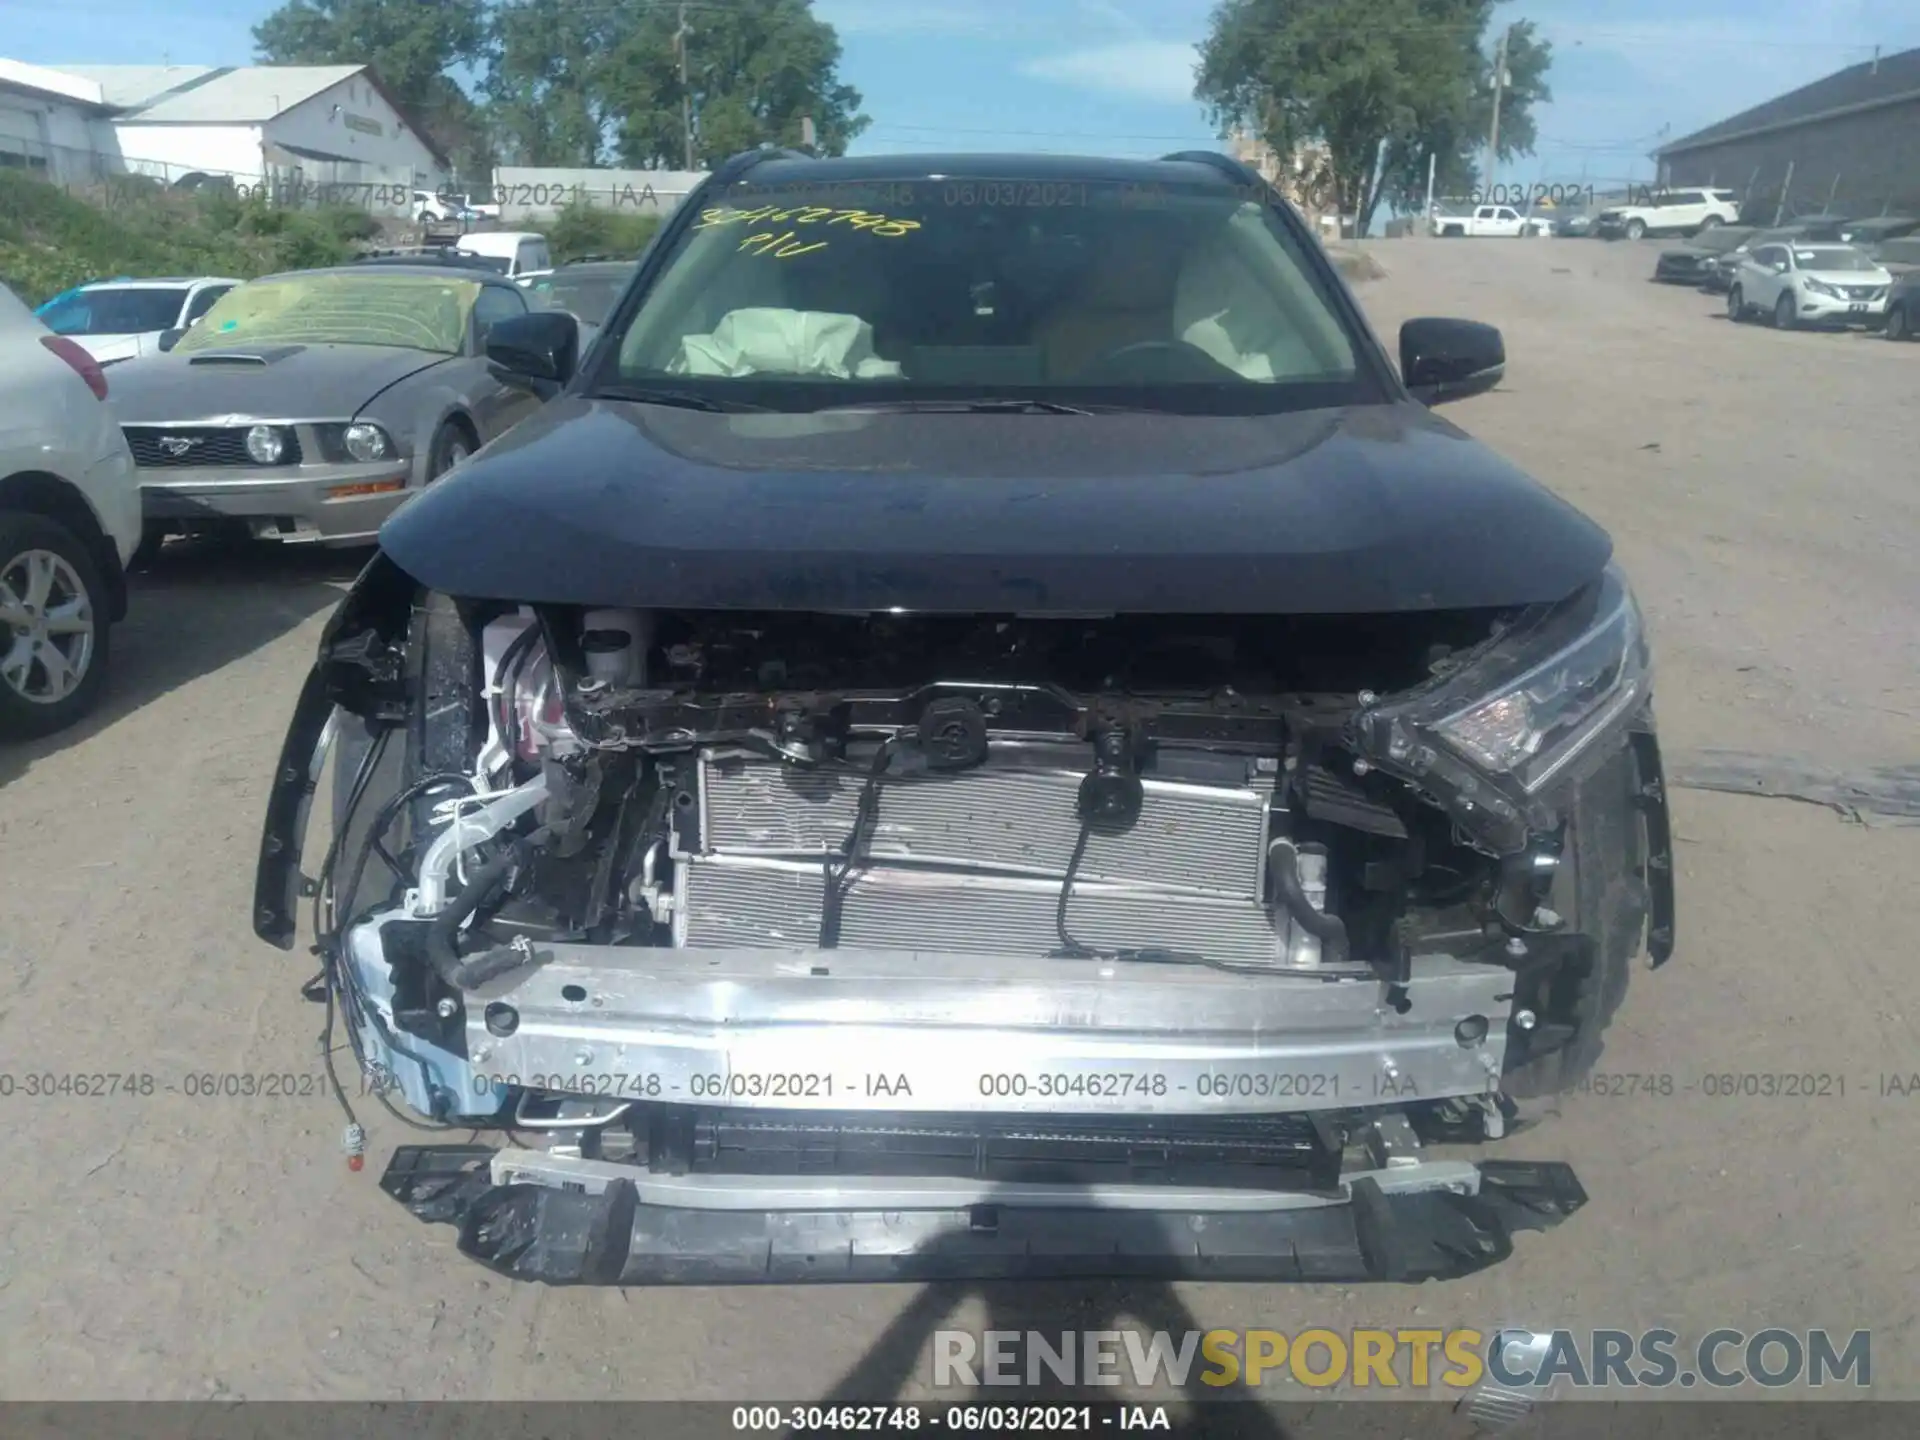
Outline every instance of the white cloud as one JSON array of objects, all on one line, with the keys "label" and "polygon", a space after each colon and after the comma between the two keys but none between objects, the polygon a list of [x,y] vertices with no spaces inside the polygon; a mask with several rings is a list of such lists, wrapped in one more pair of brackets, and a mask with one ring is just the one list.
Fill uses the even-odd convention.
[{"label": "white cloud", "polygon": [[1020,66],[1021,73],[1029,77],[1132,98],[1171,103],[1191,103],[1193,96],[1194,74],[1198,61],[1197,47],[1185,42],[1138,40],[1103,45],[1030,60]]}]

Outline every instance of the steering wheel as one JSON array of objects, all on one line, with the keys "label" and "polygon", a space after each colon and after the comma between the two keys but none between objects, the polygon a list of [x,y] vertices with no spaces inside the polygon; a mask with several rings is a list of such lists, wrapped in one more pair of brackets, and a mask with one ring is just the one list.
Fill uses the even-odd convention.
[{"label": "steering wheel", "polygon": [[1146,340],[1123,345],[1097,358],[1074,374],[1073,381],[1087,383],[1136,381],[1156,383],[1240,381],[1243,377],[1194,344],[1184,340]]}]

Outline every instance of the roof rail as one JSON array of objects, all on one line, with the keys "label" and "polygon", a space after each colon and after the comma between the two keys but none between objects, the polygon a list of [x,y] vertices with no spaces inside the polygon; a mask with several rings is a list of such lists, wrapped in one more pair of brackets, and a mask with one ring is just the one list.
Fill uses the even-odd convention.
[{"label": "roof rail", "polygon": [[1199,150],[1189,150],[1169,154],[1160,158],[1162,163],[1184,162],[1201,164],[1240,184],[1267,189],[1267,182],[1254,168],[1222,152]]}]

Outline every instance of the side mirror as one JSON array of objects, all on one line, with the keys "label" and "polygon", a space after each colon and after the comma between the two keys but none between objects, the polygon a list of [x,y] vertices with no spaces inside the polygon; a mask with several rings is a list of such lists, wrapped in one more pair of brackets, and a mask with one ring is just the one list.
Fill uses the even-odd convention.
[{"label": "side mirror", "polygon": [[505,382],[528,389],[546,399],[558,393],[575,374],[581,341],[577,319],[565,311],[539,310],[500,321],[490,329],[484,341],[490,372]]},{"label": "side mirror", "polygon": [[1500,330],[1489,325],[1461,319],[1422,318],[1408,321],[1401,328],[1399,345],[1402,380],[1415,398],[1429,406],[1478,394],[1494,388],[1504,376],[1505,352]]},{"label": "side mirror", "polygon": [[185,328],[176,327],[165,330],[160,333],[156,342],[158,350],[162,352],[171,351],[186,332]]}]

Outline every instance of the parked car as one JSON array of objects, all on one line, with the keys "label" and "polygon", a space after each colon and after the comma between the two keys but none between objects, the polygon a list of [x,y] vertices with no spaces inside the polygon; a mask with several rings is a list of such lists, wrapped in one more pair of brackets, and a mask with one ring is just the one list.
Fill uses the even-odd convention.
[{"label": "parked car", "polygon": [[1699,286],[1706,282],[1718,258],[1737,249],[1758,232],[1754,227],[1725,225],[1709,228],[1683,246],[1663,250],[1657,259],[1653,279],[1663,282]]},{"label": "parked car", "polygon": [[530,271],[550,269],[552,265],[550,250],[546,236],[531,232],[477,232],[461,236],[455,243],[454,249],[487,260],[499,273],[513,280]]},{"label": "parked car", "polygon": [[1556,214],[1551,221],[1551,232],[1554,236],[1564,238],[1582,238],[1592,236],[1595,214],[1590,210],[1583,211]]},{"label": "parked car", "polygon": [[370,251],[357,256],[352,263],[361,264],[397,265],[407,267],[454,267],[496,275],[500,273],[499,262],[479,255],[457,250],[449,246],[421,246],[399,249]]},{"label": "parked car", "polygon": [[1821,213],[1797,217],[1770,229],[1772,234],[1796,240],[1819,243],[1847,243],[1845,237],[1856,222],[1843,215]]},{"label": "parked car", "polygon": [[259,539],[364,544],[394,509],[536,408],[538,399],[492,374],[482,348],[492,327],[529,309],[521,289],[488,274],[446,266],[353,265],[270,276],[236,288],[161,354],[130,363],[116,373],[118,410],[139,469],[150,543],[174,532],[242,527]]},{"label": "parked car", "polygon": [[1845,222],[1839,229],[1838,239],[1869,250],[1880,243],[1912,235],[1920,231],[1920,218],[1897,216],[1879,216]]},{"label": "parked car", "polygon": [[1430,231],[1434,236],[1453,237],[1532,237],[1548,233],[1551,223],[1544,217],[1523,214],[1511,205],[1483,205],[1464,215],[1434,215],[1430,221]]},{"label": "parked car", "polygon": [[[304,820],[329,736],[336,782],[314,942],[366,1075],[454,1136],[512,1128],[524,1148],[408,1145],[390,1163],[382,1188],[510,1277],[604,1283],[1004,1275],[1185,1273],[1316,1280],[1461,1275],[1510,1253],[1508,1216],[1551,1225],[1585,1196],[1532,1130],[1519,1168],[1423,1147],[1494,1142],[1522,1097],[1576,1087],[1643,951],[1657,966],[1673,951],[1674,869],[1643,619],[1602,528],[1427,408],[1497,385],[1507,362],[1499,331],[1464,320],[1413,319],[1400,328],[1397,372],[1309,225],[1227,156],[818,158],[761,150],[717,165],[666,224],[583,366],[573,316],[541,309],[492,331],[492,361],[558,399],[384,525],[380,549],[329,622],[273,773],[250,920],[273,945],[295,944]],[[1073,206],[948,205],[1001,190],[1075,196]],[[794,238],[755,240],[771,207]],[[1286,1197],[1249,1210],[1248,1185]]]},{"label": "parked car", "polygon": [[200,276],[129,279],[96,282],[66,293],[38,310],[39,319],[53,332],[70,338],[103,365],[156,352],[160,336],[169,330],[190,326],[240,281],[229,277]]},{"label": "parked car", "polygon": [[1912,341],[1920,330],[1920,264],[1904,268],[1893,276],[1886,305],[1885,332],[1889,339],[1900,341]]},{"label": "parked car", "polygon": [[1633,241],[1652,235],[1693,234],[1717,225],[1739,223],[1741,206],[1737,192],[1720,189],[1675,189],[1646,196],[1641,202],[1607,207],[1597,216],[1595,232],[1605,238],[1624,237]]},{"label": "parked car", "polygon": [[1780,241],[1758,245],[1739,264],[1728,295],[1727,314],[1738,323],[1756,314],[1770,315],[1777,328],[1790,329],[1798,326],[1877,325],[1884,321],[1892,275],[1856,247],[1841,244]]},{"label": "parked car", "polygon": [[1920,232],[1910,235],[1883,240],[1859,247],[1897,278],[1920,266]]},{"label": "parked car", "polygon": [[429,190],[417,189],[413,193],[413,218],[420,223],[471,223],[484,217],[462,197],[441,195]]},{"label": "parked car", "polygon": [[537,303],[572,314],[580,322],[582,351],[595,337],[638,268],[638,261],[595,261],[565,265],[545,274],[528,287]]},{"label": "parked car", "polygon": [[1739,266],[1758,245],[1774,243],[1840,243],[1840,231],[1847,223],[1843,218],[1831,216],[1813,216],[1750,233],[1735,247],[1716,256],[1711,266],[1703,273],[1702,288],[1710,292],[1724,294],[1730,289]]},{"label": "parked car", "polygon": [[102,366],[72,337],[53,334],[12,291],[0,285],[0,739],[18,739],[48,735],[78,721],[99,701],[108,667],[110,626],[125,617],[128,598],[125,571],[141,536],[141,508],[134,464],[109,402],[109,379]]}]

